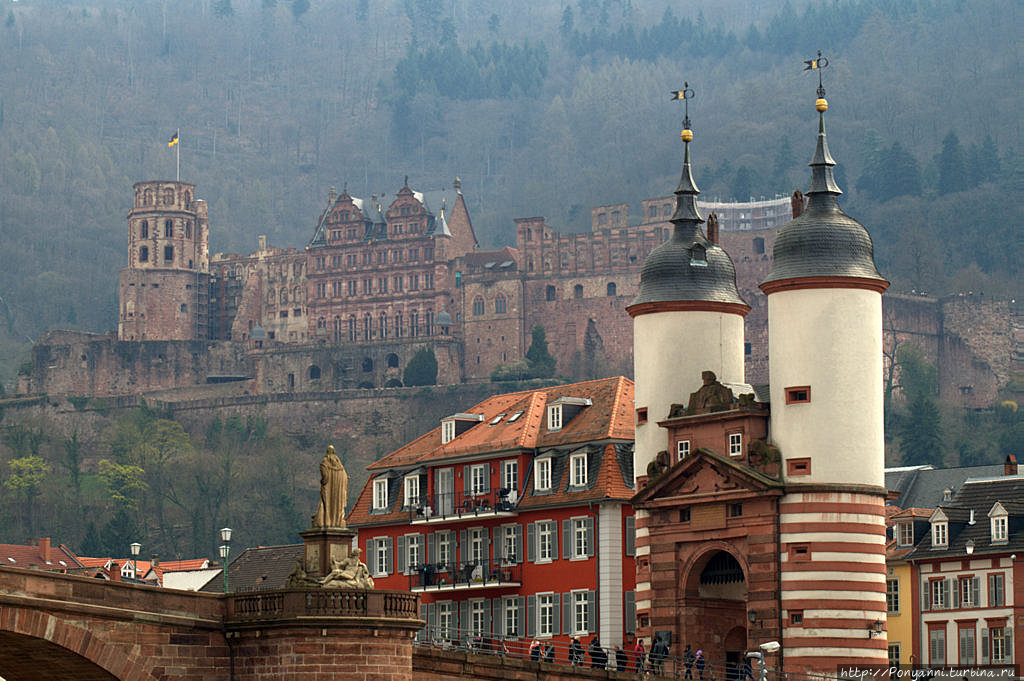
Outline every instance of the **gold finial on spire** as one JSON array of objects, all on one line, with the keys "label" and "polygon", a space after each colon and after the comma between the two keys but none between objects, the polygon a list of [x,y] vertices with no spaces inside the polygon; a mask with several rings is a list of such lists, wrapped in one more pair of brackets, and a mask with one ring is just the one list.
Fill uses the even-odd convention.
[{"label": "gold finial on spire", "polygon": [[822,83],[822,77],[821,70],[829,66],[829,61],[827,57],[821,57],[821,50],[817,50],[817,59],[805,60],[805,70],[819,70],[819,84],[817,90],[818,98],[815,103],[816,110],[820,113],[824,113],[828,108],[828,103],[825,97],[825,90]]},{"label": "gold finial on spire", "polygon": [[684,82],[684,89],[677,91],[672,91],[672,100],[684,100],[684,114],[683,129],[681,133],[681,138],[685,144],[693,140],[693,133],[690,127],[691,124],[688,115],[688,100],[695,96],[694,91],[688,87],[688,82]]}]

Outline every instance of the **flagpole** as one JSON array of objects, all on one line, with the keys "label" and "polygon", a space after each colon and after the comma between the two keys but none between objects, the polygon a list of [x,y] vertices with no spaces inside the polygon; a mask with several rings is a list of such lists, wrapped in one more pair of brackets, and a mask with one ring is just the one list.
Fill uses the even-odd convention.
[{"label": "flagpole", "polygon": [[181,148],[180,139],[180,127],[176,131],[176,138],[178,141],[176,145],[176,182],[180,180],[180,146]]}]

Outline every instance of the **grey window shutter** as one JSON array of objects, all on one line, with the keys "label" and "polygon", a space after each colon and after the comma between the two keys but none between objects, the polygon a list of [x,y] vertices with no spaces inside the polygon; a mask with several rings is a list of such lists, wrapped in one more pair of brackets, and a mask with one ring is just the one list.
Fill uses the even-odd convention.
[{"label": "grey window shutter", "polygon": [[923,611],[926,611],[930,609],[931,598],[930,583],[926,578],[922,578],[922,593],[921,606]]},{"label": "grey window shutter", "polygon": [[1012,631],[1010,627],[1006,627],[1004,630],[1004,640],[1005,662],[1013,662],[1014,656],[1014,648],[1013,644]]},{"label": "grey window shutter", "polygon": [[592,633],[596,632],[597,608],[596,595],[596,591],[589,591],[586,593],[587,603],[587,625],[588,633]]},{"label": "grey window shutter", "polygon": [[629,516],[625,518],[625,554],[628,556],[636,556],[636,550],[635,516]]},{"label": "grey window shutter", "polygon": [[515,555],[514,556],[514,562],[519,563],[523,562],[523,546],[522,525],[516,524],[513,528],[514,539],[513,543]]},{"label": "grey window shutter", "polygon": [[504,609],[501,597],[492,599],[491,610],[493,621],[492,630],[495,636],[505,636],[504,625],[505,624]]},{"label": "grey window shutter", "polygon": [[529,523],[527,526],[527,537],[526,548],[527,552],[526,557],[529,562],[536,562],[537,556],[537,527],[536,523]]},{"label": "grey window shutter", "polygon": [[491,543],[491,566],[499,565],[503,548],[503,535],[505,531],[504,527],[499,526],[493,528],[494,539]]},{"label": "grey window shutter", "polygon": [[397,537],[396,564],[396,571],[403,574],[406,570],[406,537],[404,536]]},{"label": "grey window shutter", "polygon": [[384,539],[386,548],[385,553],[385,575],[390,575],[393,571],[393,538],[388,537]]},{"label": "grey window shutter", "polygon": [[[563,593],[561,596],[562,633],[567,634],[573,634],[572,593]],[[558,607],[556,602],[555,613],[556,611],[555,622],[555,631],[559,631],[557,620]]]},{"label": "grey window shutter", "polygon": [[438,636],[439,617],[438,604],[430,604],[428,611],[428,626],[432,636]]},{"label": "grey window shutter", "polygon": [[467,563],[470,556],[470,549],[468,539],[468,530],[464,529],[460,531],[460,546],[461,548],[460,559],[463,564]]},{"label": "grey window shutter", "polygon": [[[486,560],[491,548],[492,543],[491,540],[491,531],[485,527],[483,530],[483,538],[485,543],[483,549],[484,549],[482,553],[485,560]],[[496,545],[498,544],[497,537],[496,535],[493,544]],[[498,528],[494,528],[495,535],[498,531]]]},{"label": "grey window shutter", "polygon": [[628,591],[624,593],[625,600],[624,609],[624,631],[628,634],[635,634],[636,628],[636,612],[635,591]]},{"label": "grey window shutter", "polygon": [[981,628],[981,664],[989,664],[989,630],[986,628]]},{"label": "grey window shutter", "polygon": [[466,464],[463,468],[462,473],[464,481],[464,490],[467,495],[471,492],[472,487],[472,483],[471,466]]},{"label": "grey window shutter", "polygon": [[949,608],[951,603],[950,590],[951,592],[951,584],[952,580],[947,578],[943,580],[943,603],[944,607]]},{"label": "grey window shutter", "polygon": [[[960,608],[960,592],[961,588],[960,581],[955,579],[950,581],[950,585],[952,588],[952,608]],[[949,604],[947,601],[947,607]]]},{"label": "grey window shutter", "polygon": [[376,576],[377,565],[376,542],[376,538],[371,538],[367,540],[366,547],[366,551],[363,555],[363,558],[372,576]]},{"label": "grey window shutter", "polygon": [[569,559],[572,557],[570,549],[571,545],[572,519],[566,519],[562,521],[562,525],[563,552],[562,555],[563,559]]},{"label": "grey window shutter", "polygon": [[459,636],[460,640],[465,641],[469,635],[471,608],[471,601],[466,601],[460,602],[460,629]]},{"label": "grey window shutter", "polygon": [[557,559],[559,552],[559,538],[557,530],[557,523],[552,520],[551,535],[551,543],[552,541],[551,549],[552,559]]},{"label": "grey window shutter", "polygon": [[536,595],[530,595],[526,597],[526,636],[534,636],[536,633],[536,621],[537,599]]},{"label": "grey window shutter", "polygon": [[585,519],[587,552],[587,557],[593,557],[595,553],[594,522],[594,518],[589,517]]},{"label": "grey window shutter", "polygon": [[975,608],[980,606],[980,577],[974,577],[971,581],[971,586],[972,604]]},{"label": "grey window shutter", "polygon": [[510,633],[510,635],[519,636],[524,632],[524,619],[526,616],[526,607],[525,603],[526,599],[522,596],[516,597],[517,613],[517,626],[516,630]]},{"label": "grey window shutter", "polygon": [[431,564],[435,564],[438,562],[437,553],[438,533],[430,533],[427,537],[427,562]]},{"label": "grey window shutter", "polygon": [[491,631],[491,618],[492,612],[491,603],[491,599],[485,598],[483,601],[484,610],[483,619],[483,634],[488,635]]}]

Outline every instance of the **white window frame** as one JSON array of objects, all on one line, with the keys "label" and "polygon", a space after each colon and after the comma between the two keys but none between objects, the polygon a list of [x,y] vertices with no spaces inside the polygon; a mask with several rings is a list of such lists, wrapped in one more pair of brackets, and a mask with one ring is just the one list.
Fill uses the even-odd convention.
[{"label": "white window frame", "polygon": [[932,524],[932,546],[935,548],[946,548],[948,545],[948,523],[945,521],[939,521]]},{"label": "white window frame", "polygon": [[374,560],[375,572],[373,576],[387,576],[387,545],[386,538],[382,537],[374,538],[375,553]]},{"label": "white window frame", "polygon": [[571,592],[572,604],[572,635],[583,635],[589,633],[588,626],[588,618],[589,602],[586,590],[575,590]]},{"label": "white window frame", "polygon": [[552,460],[549,456],[544,458],[537,459],[535,463],[535,482],[534,489],[538,492],[549,492],[552,488]]},{"label": "white window frame", "polygon": [[536,594],[537,600],[537,636],[547,638],[554,635],[554,623],[555,609],[557,606],[555,602],[555,594],[550,592]]},{"label": "white window frame", "polygon": [[932,610],[940,610],[948,608],[947,597],[947,586],[948,582],[943,579],[929,581],[929,601]]},{"label": "white window frame", "polygon": [[557,530],[555,521],[537,521],[537,563],[548,563],[553,561],[556,557],[553,551],[553,539]]},{"label": "white window frame", "polygon": [[729,455],[733,457],[742,456],[743,452],[743,442],[742,433],[730,433],[728,436],[728,441]]},{"label": "white window frame", "polygon": [[474,495],[480,495],[485,494],[488,490],[489,464],[475,464],[470,466],[470,492]]},{"label": "white window frame", "polygon": [[572,535],[571,560],[583,560],[587,559],[590,547],[587,540],[587,518],[582,517],[572,518]]},{"label": "white window frame", "polygon": [[468,530],[469,556],[468,561],[463,562],[473,562],[479,564],[483,562],[486,558],[486,550],[484,544],[485,536],[486,538],[485,530],[481,528],[471,528]]},{"label": "white window frame", "polygon": [[471,599],[469,602],[470,614],[468,622],[471,636],[480,637],[485,633],[485,610],[484,599]]},{"label": "white window frame", "polygon": [[975,607],[977,604],[973,603],[973,577],[962,577],[957,579],[957,587],[959,591],[960,607],[965,608]]},{"label": "white window frame", "polygon": [[1008,539],[1008,517],[1005,515],[991,517],[991,541],[993,544],[998,543],[1006,543]]},{"label": "white window frame", "polygon": [[451,566],[452,560],[452,545],[451,536],[448,531],[437,532],[437,560],[440,565]]},{"label": "white window frame", "polygon": [[516,555],[516,525],[504,525],[502,528],[502,542],[501,546],[502,550],[501,555],[503,565],[509,565],[514,564],[516,560],[522,558]]},{"label": "white window frame", "polygon": [[898,614],[900,611],[900,586],[899,579],[895,578],[886,580],[886,591],[887,613]]},{"label": "white window frame", "polygon": [[587,458],[587,453],[579,453],[570,455],[570,487],[581,487],[586,486],[588,481]]},{"label": "white window frame", "polygon": [[901,644],[898,642],[888,644],[888,664],[891,666],[899,665],[901,654]]},{"label": "white window frame", "polygon": [[509,500],[512,504],[516,502],[518,490],[518,460],[514,459],[502,461],[502,467],[501,486],[510,490]]},{"label": "white window frame", "polygon": [[988,631],[989,637],[990,655],[991,663],[995,664],[1009,661],[1006,644],[1005,627],[1000,627],[996,628],[990,628]]},{"label": "white window frame", "polygon": [[455,438],[455,423],[454,419],[442,421],[442,434],[441,440],[442,444],[446,444]]},{"label": "white window frame", "polygon": [[420,480],[418,475],[411,475],[405,477],[403,481],[404,503],[404,508],[412,508],[418,505],[420,501]]},{"label": "white window frame", "polygon": [[903,547],[912,546],[914,543],[914,529],[913,522],[901,522],[897,524],[897,545]]},{"label": "white window frame", "polygon": [[422,539],[420,534],[410,534],[405,535],[406,555],[406,574],[414,574],[423,561],[422,544]]},{"label": "white window frame", "polygon": [[512,596],[503,598],[504,611],[503,618],[504,632],[505,636],[510,636],[515,637],[520,635],[519,624],[520,616],[517,597]]},{"label": "white window frame", "polygon": [[384,477],[379,477],[374,480],[373,485],[373,510],[384,510],[388,508],[388,480]]},{"label": "white window frame", "polygon": [[690,455],[691,448],[691,444],[690,440],[681,440],[677,442],[677,457],[680,461],[684,459]]},{"label": "white window frame", "polygon": [[548,432],[560,431],[563,424],[563,412],[561,403],[548,406],[547,417],[547,428]]},{"label": "white window frame", "polygon": [[452,633],[455,628],[454,615],[454,605],[452,601],[440,601],[438,604],[438,628],[440,637],[444,640],[452,640]]}]

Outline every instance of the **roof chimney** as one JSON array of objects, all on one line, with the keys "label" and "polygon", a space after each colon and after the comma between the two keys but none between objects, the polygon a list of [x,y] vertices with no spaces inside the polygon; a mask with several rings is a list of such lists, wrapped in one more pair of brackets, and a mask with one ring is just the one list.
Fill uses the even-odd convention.
[{"label": "roof chimney", "polygon": [[1018,464],[1015,455],[1009,453],[1004,463],[1004,476],[1014,476],[1018,475]]},{"label": "roof chimney", "polygon": [[39,554],[43,561],[47,562],[51,562],[51,543],[49,537],[39,538]]},{"label": "roof chimney", "polygon": [[719,224],[717,214],[713,212],[709,214],[706,222],[707,234],[708,239],[714,244],[719,244]]}]

